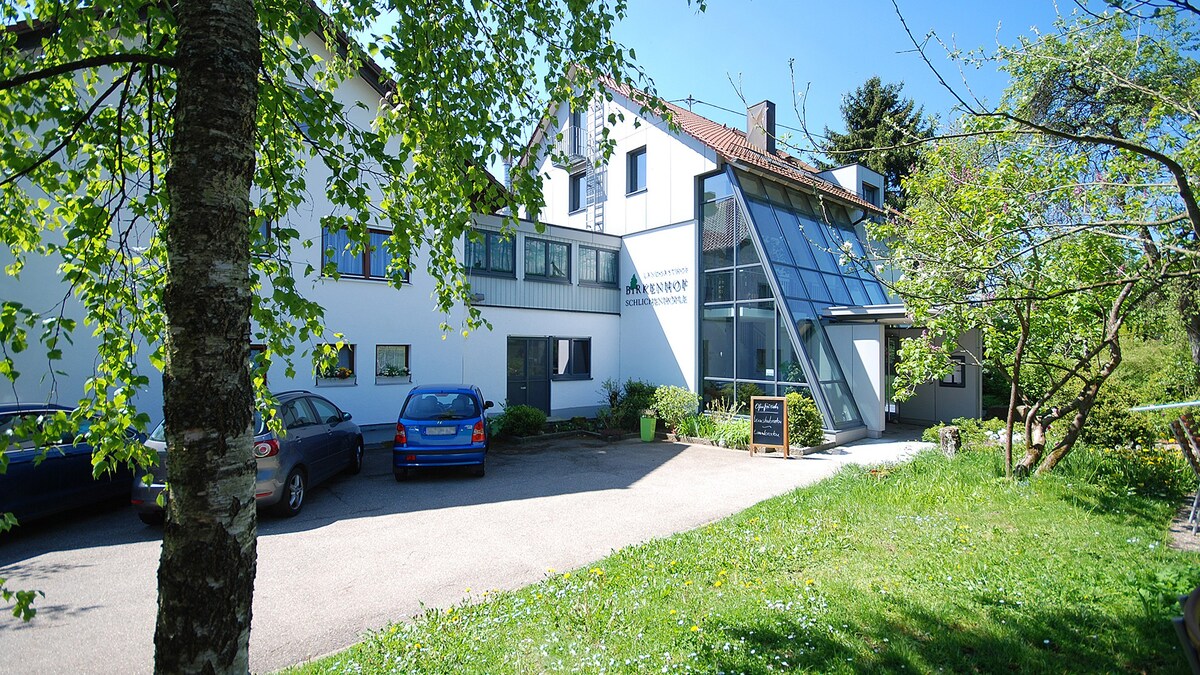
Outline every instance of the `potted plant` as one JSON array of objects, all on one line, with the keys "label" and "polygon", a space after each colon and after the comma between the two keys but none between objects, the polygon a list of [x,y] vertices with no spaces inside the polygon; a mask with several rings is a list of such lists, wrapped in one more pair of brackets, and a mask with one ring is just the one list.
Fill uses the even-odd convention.
[{"label": "potted plant", "polygon": [[650,442],[654,440],[656,430],[658,413],[656,409],[652,408],[647,408],[641,412],[640,429],[641,440],[644,442]]},{"label": "potted plant", "polygon": [[398,383],[411,381],[409,368],[392,365],[386,365],[379,369],[376,374],[376,379],[377,383]]}]

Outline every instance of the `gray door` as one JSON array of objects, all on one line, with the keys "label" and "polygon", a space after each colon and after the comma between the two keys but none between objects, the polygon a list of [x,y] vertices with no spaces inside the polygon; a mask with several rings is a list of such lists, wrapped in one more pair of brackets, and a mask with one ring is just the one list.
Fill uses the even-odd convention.
[{"label": "gray door", "polygon": [[531,338],[509,336],[507,343],[507,405],[529,405],[550,414],[549,343],[548,338],[542,337]]}]

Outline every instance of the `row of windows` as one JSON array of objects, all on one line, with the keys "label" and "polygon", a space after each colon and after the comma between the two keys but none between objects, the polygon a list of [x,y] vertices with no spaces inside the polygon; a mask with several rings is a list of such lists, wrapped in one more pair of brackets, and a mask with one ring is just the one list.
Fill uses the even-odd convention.
[{"label": "row of windows", "polygon": [[[515,276],[515,258],[516,248],[514,240],[497,232],[479,232],[477,239],[468,238],[465,246],[467,267],[470,271],[508,276]],[[567,243],[524,237],[524,277],[569,282],[571,278],[571,245]],[[579,283],[617,285],[617,251],[602,249],[580,245],[579,250]]]},{"label": "row of windows", "polygon": [[[350,240],[348,232],[344,230],[333,232],[323,228],[322,233],[323,265],[334,264],[339,275],[375,279],[386,279],[394,258],[384,244],[391,233],[381,230],[369,230],[370,244],[360,252],[349,251]],[[513,240],[494,232],[481,232],[478,240],[467,238],[465,246],[467,268],[473,271],[494,273],[509,276],[515,276],[515,246]],[[569,282],[571,265],[570,244],[527,237],[524,241],[524,276]],[[617,283],[617,251],[579,246],[580,283],[613,285]],[[408,282],[409,274],[405,271],[401,280]]]},{"label": "row of windows", "polygon": [[[627,153],[626,158],[626,193],[630,195],[644,191],[647,187],[647,180],[646,147],[644,146]],[[587,176],[586,171],[580,171],[569,175],[569,212],[574,213],[588,206],[591,202],[592,195],[587,188]]]},{"label": "row of windows", "polygon": [[[375,345],[374,375],[378,383],[381,378],[411,378],[410,361],[411,345],[403,344]],[[317,375],[324,380],[357,380],[359,372],[357,344],[344,344],[337,349],[336,361]]]}]

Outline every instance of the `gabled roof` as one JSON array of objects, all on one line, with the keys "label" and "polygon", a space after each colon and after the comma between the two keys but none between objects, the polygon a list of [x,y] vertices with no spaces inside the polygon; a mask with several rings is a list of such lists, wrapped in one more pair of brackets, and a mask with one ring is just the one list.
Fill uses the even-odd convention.
[{"label": "gabled roof", "polygon": [[[771,155],[750,143],[744,131],[726,126],[671,103],[662,101],[662,105],[669,111],[673,120],[683,132],[688,134],[714,151],[727,162],[744,165],[785,182],[796,183],[813,188],[871,212],[882,213],[881,209],[860,197],[855,193],[817,175],[820,170],[778,149]],[[651,99],[647,93],[629,87],[618,86],[610,79],[604,77],[603,82],[611,90],[639,104],[646,104]]]}]

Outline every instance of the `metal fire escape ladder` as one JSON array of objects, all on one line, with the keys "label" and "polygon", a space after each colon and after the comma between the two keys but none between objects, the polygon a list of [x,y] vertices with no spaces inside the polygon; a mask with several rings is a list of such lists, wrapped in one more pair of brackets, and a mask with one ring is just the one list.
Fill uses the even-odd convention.
[{"label": "metal fire escape ladder", "polygon": [[604,232],[604,208],[606,199],[607,165],[600,148],[606,123],[604,98],[598,97],[593,102],[590,109],[590,122],[588,130],[588,155],[585,178],[588,192],[587,229],[598,232]]}]

